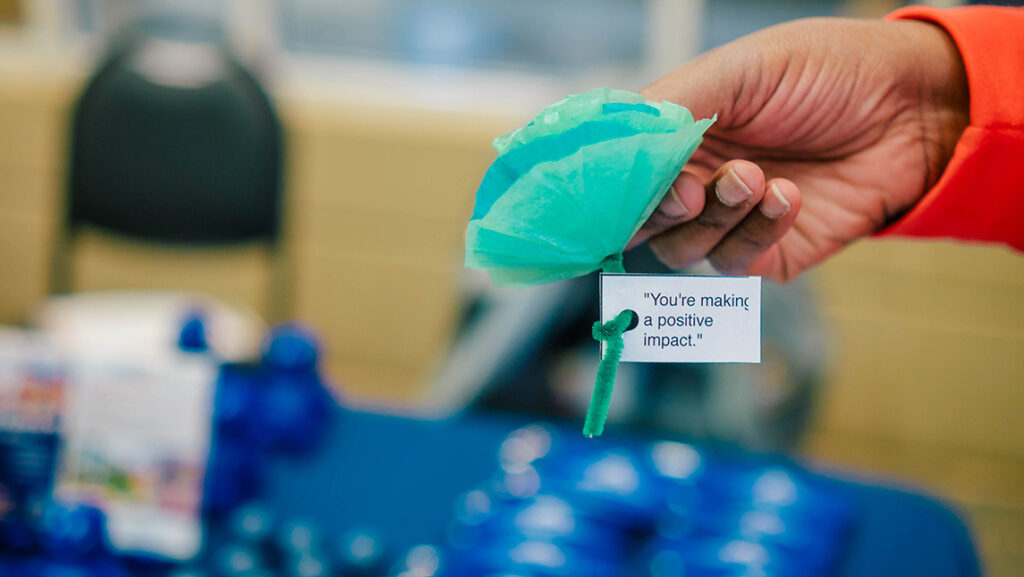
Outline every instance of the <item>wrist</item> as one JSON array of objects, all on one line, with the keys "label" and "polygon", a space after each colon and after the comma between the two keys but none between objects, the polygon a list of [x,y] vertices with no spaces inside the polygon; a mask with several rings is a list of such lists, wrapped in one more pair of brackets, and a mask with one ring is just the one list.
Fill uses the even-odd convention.
[{"label": "wrist", "polygon": [[970,121],[968,84],[963,62],[956,44],[943,28],[929,22],[909,20],[886,23],[899,28],[907,43],[906,75],[915,83],[915,97],[920,123],[920,142],[926,170],[921,196],[936,185],[953,155],[957,143]]}]

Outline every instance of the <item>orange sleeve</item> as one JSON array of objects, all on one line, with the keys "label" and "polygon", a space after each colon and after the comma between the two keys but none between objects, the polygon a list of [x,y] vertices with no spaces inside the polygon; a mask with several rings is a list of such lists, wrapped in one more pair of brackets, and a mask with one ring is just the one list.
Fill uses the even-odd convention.
[{"label": "orange sleeve", "polygon": [[881,234],[922,237],[943,237],[974,241],[999,242],[1024,252],[1024,8],[990,7],[977,6],[945,10],[921,7],[905,8],[890,14],[888,19],[915,19],[932,22],[944,28],[958,47],[965,67],[970,94],[970,122],[957,144],[952,157],[939,181],[908,213],[884,230]]}]

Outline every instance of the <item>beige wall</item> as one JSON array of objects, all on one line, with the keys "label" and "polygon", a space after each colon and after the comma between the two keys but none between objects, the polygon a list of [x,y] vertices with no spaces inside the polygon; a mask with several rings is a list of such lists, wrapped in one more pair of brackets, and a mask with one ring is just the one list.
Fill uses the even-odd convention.
[{"label": "beige wall", "polygon": [[288,131],[289,168],[286,234],[293,277],[291,310],[294,316],[320,328],[329,349],[329,369],[347,392],[375,400],[409,402],[420,395],[446,352],[458,307],[457,283],[461,260],[463,230],[471,209],[476,186],[493,157],[489,142],[494,135],[514,127],[514,122],[504,118],[380,107],[350,102],[320,102],[300,96],[285,98],[279,104]]},{"label": "beige wall", "polygon": [[1024,408],[1024,258],[1003,248],[932,241],[863,241],[815,272],[825,316],[833,334],[834,363],[819,421],[822,430],[904,441],[917,441],[987,452],[1024,460],[1024,427],[1019,416]]},{"label": "beige wall", "polygon": [[45,75],[33,75],[22,69],[0,72],[0,322],[21,322],[28,311],[37,306],[48,290],[50,268],[49,261],[59,207],[58,191],[63,178],[63,144],[68,83]]}]

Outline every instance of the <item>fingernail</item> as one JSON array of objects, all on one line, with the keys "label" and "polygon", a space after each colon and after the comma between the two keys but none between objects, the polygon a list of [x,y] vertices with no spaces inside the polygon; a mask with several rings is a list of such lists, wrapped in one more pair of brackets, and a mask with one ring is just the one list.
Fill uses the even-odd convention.
[{"label": "fingernail", "polygon": [[776,183],[769,184],[768,193],[765,198],[760,204],[760,210],[769,219],[777,219],[786,214],[790,211],[791,205],[782,194]]},{"label": "fingernail", "polygon": [[732,207],[739,206],[752,197],[753,193],[749,187],[745,184],[735,172],[731,166],[727,171],[718,181],[715,187],[716,195],[720,201],[727,206]]},{"label": "fingernail", "polygon": [[662,203],[661,209],[665,215],[673,219],[677,219],[689,216],[690,212],[682,202],[673,184],[670,188],[668,196],[672,199],[668,202]]}]

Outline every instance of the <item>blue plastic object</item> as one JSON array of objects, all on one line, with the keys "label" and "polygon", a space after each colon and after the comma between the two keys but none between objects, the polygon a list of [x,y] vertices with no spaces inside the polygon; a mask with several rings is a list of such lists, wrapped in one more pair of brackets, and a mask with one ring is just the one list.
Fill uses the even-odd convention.
[{"label": "blue plastic object", "polygon": [[285,562],[284,571],[286,577],[327,577],[330,573],[330,568],[328,562],[317,552],[305,551],[298,554],[286,558]]},{"label": "blue plastic object", "polygon": [[263,362],[269,370],[291,373],[301,373],[315,370],[319,356],[319,350],[318,337],[313,330],[301,324],[292,323],[278,326],[273,329],[264,345]]},{"label": "blue plastic object", "polygon": [[301,324],[286,324],[274,328],[265,343],[264,349],[261,382],[255,400],[256,423],[253,428],[253,436],[265,446],[293,452],[310,450],[322,436],[333,400],[327,391],[318,370],[319,347],[315,333]]},{"label": "blue plastic object", "polygon": [[385,574],[387,568],[385,563],[386,553],[383,540],[376,532],[366,529],[359,529],[342,535],[338,540],[335,547],[335,566],[340,573],[348,577],[371,577]]},{"label": "blue plastic object", "polygon": [[450,532],[450,542],[454,548],[467,551],[505,541],[519,542],[523,539],[550,543],[603,560],[619,560],[627,553],[625,540],[615,524],[593,519],[574,507],[563,497],[552,495],[539,495],[527,500],[498,504],[496,511],[485,520],[473,524],[457,521]]},{"label": "blue plastic object", "polygon": [[418,545],[409,549],[390,573],[396,575],[414,575],[418,577],[454,577],[463,575],[447,566],[447,560],[440,548],[432,545]]},{"label": "blue plastic object", "polygon": [[223,434],[217,434],[213,442],[204,481],[203,498],[203,510],[208,513],[223,513],[229,511],[238,505],[255,497],[259,492],[264,474],[264,464],[263,457],[250,440]]},{"label": "blue plastic object", "polygon": [[738,539],[687,539],[678,541],[655,540],[652,544],[648,568],[650,577],[673,577],[679,575],[769,575],[775,577],[814,577],[827,575],[823,568],[809,565],[800,557],[760,544]]},{"label": "blue plastic object", "polygon": [[214,402],[214,424],[218,433],[226,433],[247,438],[252,437],[254,431],[259,426],[257,416],[258,395],[262,386],[262,374],[258,367],[234,364],[226,364],[221,366],[216,387]]},{"label": "blue plastic object", "polygon": [[262,465],[267,449],[294,452],[311,451],[323,435],[333,403],[321,380],[317,366],[318,352],[317,340],[312,331],[300,325],[284,325],[274,329],[266,340],[261,365],[223,364],[219,373],[214,405],[214,436],[204,488],[204,511],[220,514],[257,495],[262,479]]},{"label": "blue plastic object", "polygon": [[257,439],[266,446],[293,452],[311,450],[321,437],[327,421],[330,399],[316,375],[275,374],[270,373],[257,398],[257,412],[259,424],[254,432]]},{"label": "blue plastic object", "polygon": [[[578,438],[577,430],[550,426],[528,427],[532,433],[508,434],[523,421],[499,414],[469,415],[443,422],[352,412],[329,427],[329,448],[301,458],[283,455],[271,457],[265,497],[277,514],[311,516],[327,535],[338,535],[362,527],[380,528],[394,548],[402,550],[433,539],[446,577],[536,577],[535,571],[510,567],[466,573],[453,564],[463,551],[445,546],[445,528],[455,516],[472,529],[509,507],[530,500],[501,497],[488,479],[494,475],[499,444],[508,449],[501,463],[527,460],[540,468],[542,460],[558,459],[570,445],[562,441]],[[608,448],[633,453],[638,469],[646,471],[660,489],[673,486],[700,490],[702,496],[716,493],[739,494],[726,487],[746,487],[747,507],[752,503],[754,473],[780,469],[793,473],[800,488],[805,485],[848,504],[856,522],[839,541],[840,561],[826,573],[832,577],[859,577],[863,575],[927,575],[935,577],[978,577],[977,560],[972,556],[969,536],[963,525],[947,507],[931,499],[901,491],[853,483],[808,472],[782,458],[721,449],[699,448],[700,464],[696,477],[689,473],[696,462],[685,448],[670,459],[672,475],[654,470],[649,443],[624,442],[612,437],[597,443],[579,442],[594,455]],[[726,525],[731,525],[729,541],[746,541],[740,509],[719,509]],[[622,531],[631,558],[643,550],[649,531]],[[703,506],[663,514],[686,521],[686,510],[709,510],[733,499],[716,499]],[[785,528],[817,530],[817,525],[801,516]],[[647,567],[639,563],[616,574],[625,577],[644,575]],[[699,541],[723,541],[722,536],[704,533],[682,537]],[[732,577],[744,574],[737,565],[719,567]],[[780,543],[759,543],[770,550],[785,549]],[[380,575],[399,575],[404,567],[399,565]],[[529,442],[502,445],[514,436]],[[502,539],[506,554],[515,536]],[[766,494],[759,491],[761,503],[773,502]],[[662,539],[673,544],[680,540],[666,536]],[[689,572],[687,577],[709,573]]]},{"label": "blue plastic object", "polygon": [[178,345],[181,350],[189,352],[203,352],[209,349],[205,331],[205,312],[201,309],[197,308],[189,311],[183,318],[181,328],[179,334]]},{"label": "blue plastic object", "polygon": [[657,480],[634,453],[624,448],[615,448],[596,455],[590,453],[562,454],[556,459],[546,459],[536,465],[540,474],[542,491],[559,494],[592,517],[597,517],[608,523],[629,527],[649,526],[666,511],[666,494]]},{"label": "blue plastic object", "polygon": [[43,547],[48,556],[54,559],[76,561],[95,558],[101,555],[107,548],[105,517],[102,511],[95,507],[83,504],[51,503],[46,507],[40,520],[39,533]]},{"label": "blue plastic object", "polygon": [[285,555],[296,555],[306,553],[318,554],[322,551],[323,539],[320,529],[311,521],[300,519],[292,519],[283,523],[277,533],[275,540],[278,547]]},{"label": "blue plastic object", "polygon": [[172,570],[167,577],[211,577],[207,572],[200,568],[194,567],[182,567]]},{"label": "blue plastic object", "polygon": [[820,481],[814,481],[809,475],[799,474],[792,470],[776,466],[768,467],[745,465],[707,478],[699,485],[704,499],[708,505],[721,508],[733,508],[740,507],[765,511],[783,511],[797,521],[813,525],[816,531],[841,532],[850,524],[855,514],[847,499],[838,491],[826,489]]},{"label": "blue plastic object", "polygon": [[264,560],[258,551],[251,546],[240,544],[233,544],[222,547],[217,553],[216,564],[221,574],[225,577],[247,577],[254,572],[264,567]]},{"label": "blue plastic object", "polygon": [[542,540],[520,539],[513,538],[503,541],[496,541],[464,552],[450,561],[454,570],[460,574],[475,575],[504,572],[508,573],[532,575],[539,577],[619,577],[626,574],[622,563],[603,558],[595,557],[587,552]]},{"label": "blue plastic object", "polygon": [[256,546],[262,545],[270,539],[274,524],[272,513],[263,505],[256,503],[250,503],[237,508],[232,512],[229,521],[230,531],[233,537],[244,543]]},{"label": "blue plastic object", "polygon": [[42,560],[34,558],[27,559],[23,558],[11,557],[13,558],[0,558],[0,575],[7,577],[37,577],[41,575],[44,568]]},{"label": "blue plastic object", "polygon": [[35,569],[39,573],[29,573],[25,577],[130,577],[120,564],[111,558],[106,558],[88,562],[78,563],[55,561],[45,561],[38,564]]}]

